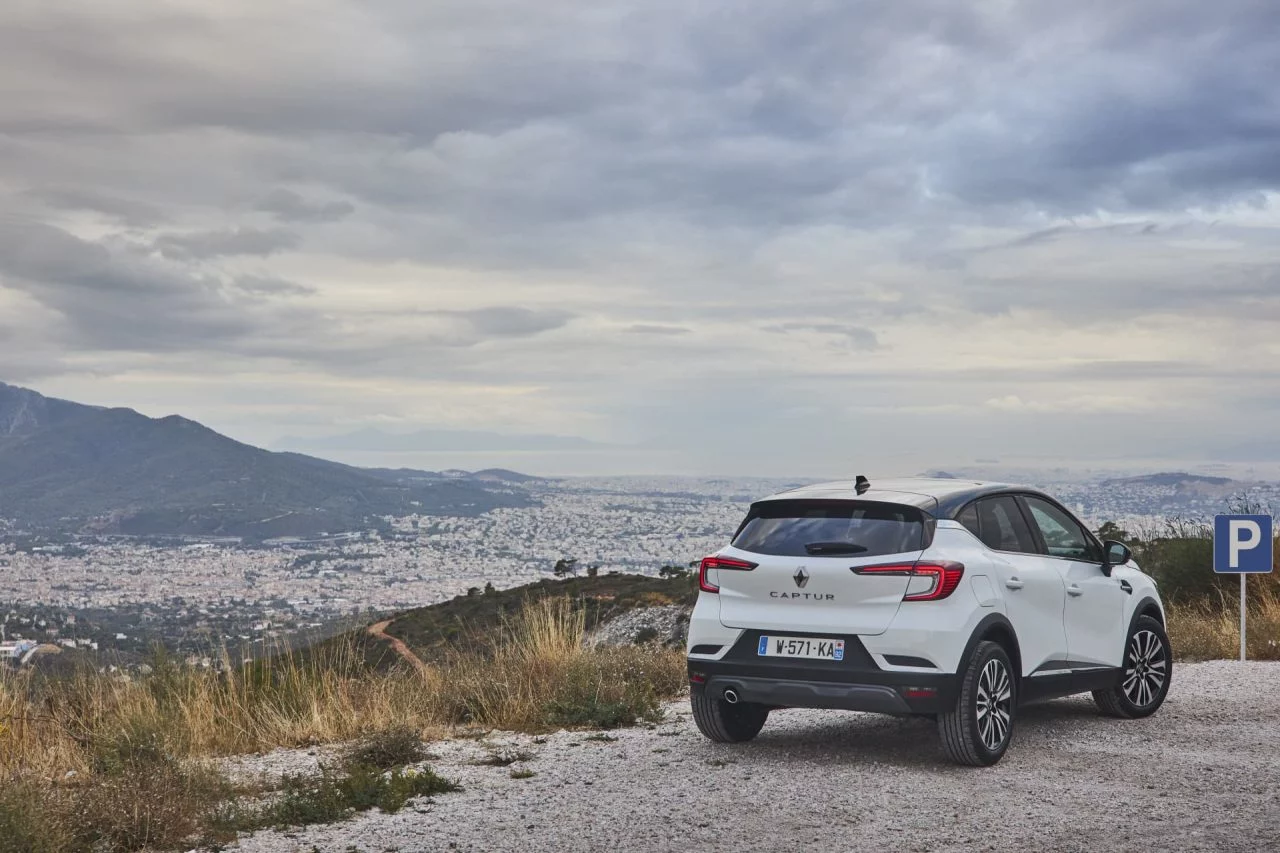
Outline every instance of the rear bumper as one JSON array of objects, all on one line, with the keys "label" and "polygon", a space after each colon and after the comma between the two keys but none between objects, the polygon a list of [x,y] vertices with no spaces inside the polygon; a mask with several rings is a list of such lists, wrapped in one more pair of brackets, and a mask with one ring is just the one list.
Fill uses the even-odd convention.
[{"label": "rear bumper", "polygon": [[880,670],[855,636],[846,637],[846,659],[840,662],[758,657],[755,652],[758,632],[749,631],[735,643],[734,648],[722,659],[689,658],[687,663],[691,690],[721,698],[726,690],[733,690],[741,701],[780,707],[797,707],[854,710],[898,715],[935,714],[954,707],[958,686],[958,676],[929,670],[918,673]]},{"label": "rear bumper", "polygon": [[888,686],[816,682],[730,676],[721,676],[710,679],[704,688],[711,696],[723,696],[726,690],[733,690],[743,702],[757,703],[777,707],[798,707],[855,710],[900,715],[915,713],[898,692]]}]

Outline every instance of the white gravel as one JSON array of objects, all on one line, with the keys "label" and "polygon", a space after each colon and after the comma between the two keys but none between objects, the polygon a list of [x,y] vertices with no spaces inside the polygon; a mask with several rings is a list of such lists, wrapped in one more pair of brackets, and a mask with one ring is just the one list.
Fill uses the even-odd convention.
[{"label": "white gravel", "polygon": [[[702,739],[689,717],[687,702],[672,703],[664,724],[614,733],[616,742],[588,741],[586,733],[556,733],[539,742],[525,735],[492,735],[484,740],[454,740],[431,744],[435,770],[462,783],[466,790],[412,803],[395,816],[371,812],[347,823],[245,837],[236,848],[247,853],[434,851],[817,851],[1075,850],[1084,851],[1280,851],[1280,663],[1211,662],[1176,666],[1171,694],[1162,710],[1147,720],[1123,721],[1100,717],[1086,696],[1025,709],[1017,724],[1014,744],[999,766],[983,769],[953,767],[941,756],[933,723],[853,713],[799,710],[776,712],[755,742],[721,746]],[[493,746],[518,746],[534,756],[509,768],[474,765]],[[512,768],[529,768],[538,775],[524,781],[510,778]]]}]

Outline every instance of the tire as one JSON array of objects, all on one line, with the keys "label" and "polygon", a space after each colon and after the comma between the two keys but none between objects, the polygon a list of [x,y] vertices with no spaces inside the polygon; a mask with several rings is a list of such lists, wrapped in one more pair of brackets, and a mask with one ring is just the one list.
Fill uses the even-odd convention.
[{"label": "tire", "polygon": [[1017,684],[1010,658],[999,644],[988,640],[978,644],[963,671],[954,710],[938,714],[938,725],[941,742],[949,758],[960,764],[972,766],[990,766],[999,761],[1006,751],[1011,740],[1017,704]]},{"label": "tire", "polygon": [[1173,662],[1172,648],[1164,627],[1157,619],[1143,615],[1136,622],[1126,642],[1122,676],[1119,684],[1107,690],[1093,691],[1092,696],[1103,715],[1127,719],[1143,718],[1152,714],[1164,703],[1171,681]]},{"label": "tire", "polygon": [[710,740],[723,743],[733,743],[749,741],[761,731],[769,715],[769,707],[760,704],[742,702],[731,704],[718,697],[708,696],[706,690],[693,692],[691,702],[694,719],[700,731]]}]

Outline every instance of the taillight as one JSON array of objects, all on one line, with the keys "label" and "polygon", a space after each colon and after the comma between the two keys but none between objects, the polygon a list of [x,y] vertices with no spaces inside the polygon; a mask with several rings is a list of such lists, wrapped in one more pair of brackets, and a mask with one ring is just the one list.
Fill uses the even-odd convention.
[{"label": "taillight", "polygon": [[852,567],[852,571],[857,574],[881,574],[913,577],[920,576],[930,577],[932,581],[931,587],[923,592],[905,595],[902,601],[929,601],[945,599],[954,592],[963,577],[964,567],[961,563],[949,561],[929,562],[903,563]]},{"label": "taillight", "polygon": [[729,570],[744,570],[748,571],[756,568],[758,564],[743,560],[733,558],[714,556],[703,558],[700,564],[699,579],[699,590],[711,593],[719,593],[719,586],[711,583],[708,579],[708,570],[712,569]]}]

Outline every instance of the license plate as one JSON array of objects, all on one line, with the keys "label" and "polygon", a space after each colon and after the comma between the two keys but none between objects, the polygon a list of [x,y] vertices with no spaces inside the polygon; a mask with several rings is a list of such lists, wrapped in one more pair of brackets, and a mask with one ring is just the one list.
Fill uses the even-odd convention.
[{"label": "license plate", "polygon": [[817,638],[785,637],[777,636],[760,636],[758,650],[758,656],[771,656],[801,658],[810,658],[843,661],[845,640],[825,640]]}]

